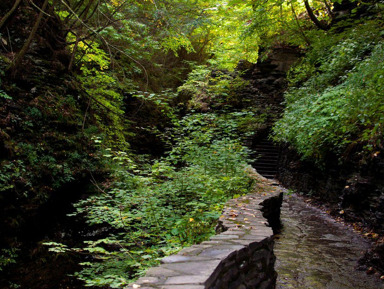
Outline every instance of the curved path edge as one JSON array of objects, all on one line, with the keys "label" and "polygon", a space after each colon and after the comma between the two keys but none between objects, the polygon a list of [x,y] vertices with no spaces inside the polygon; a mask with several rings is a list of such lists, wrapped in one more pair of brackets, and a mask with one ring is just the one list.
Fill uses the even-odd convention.
[{"label": "curved path edge", "polygon": [[126,289],[137,288],[146,289],[236,289],[257,288],[264,289],[275,288],[277,274],[274,269],[275,257],[273,250],[273,227],[277,227],[280,216],[280,209],[283,197],[283,189],[264,179],[264,185],[256,187],[257,192],[228,201],[216,229],[219,234],[211,237],[209,241],[183,249],[176,254],[163,258],[160,266],[151,268],[147,271],[146,275],[127,287]]}]

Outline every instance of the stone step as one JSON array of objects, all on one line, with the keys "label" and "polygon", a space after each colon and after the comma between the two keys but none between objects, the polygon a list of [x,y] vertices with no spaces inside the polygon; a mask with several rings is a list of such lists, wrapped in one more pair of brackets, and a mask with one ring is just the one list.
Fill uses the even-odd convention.
[{"label": "stone step", "polygon": [[258,162],[257,160],[254,164],[254,166],[256,165],[260,168],[272,168],[276,169],[277,166],[277,162],[272,163],[271,161],[270,163],[264,162]]},{"label": "stone step", "polygon": [[253,164],[253,166],[257,171],[259,173],[263,176],[267,178],[273,178],[276,176],[277,172],[279,153],[280,153],[278,147],[275,146],[272,141],[269,140],[266,136],[253,146],[253,150],[256,151],[254,155],[256,159]]},{"label": "stone step", "polygon": [[274,175],[276,174],[276,170],[272,169],[266,169],[260,168],[256,170],[258,171],[258,172],[263,175],[264,174],[270,174]]},{"label": "stone step", "polygon": [[259,151],[261,152],[256,152],[256,154],[254,155],[259,156],[265,156],[274,157],[274,156],[278,157],[279,153],[277,152],[265,152]]},{"label": "stone step", "polygon": [[257,152],[258,151],[268,151],[275,152],[279,152],[279,150],[278,149],[273,147],[274,148],[263,147],[259,147],[255,146],[253,149]]},{"label": "stone step", "polygon": [[267,148],[265,147],[259,148],[261,147],[256,147],[253,149],[257,152],[262,152],[277,153],[278,155],[279,151],[278,149]]},{"label": "stone step", "polygon": [[279,154],[276,152],[277,153],[267,152],[260,152],[255,155],[255,156],[259,158],[263,157],[270,158],[278,158]]},{"label": "stone step", "polygon": [[278,160],[278,155],[269,155],[263,154],[265,155],[257,155],[255,156],[256,160],[257,161],[262,162],[260,161],[267,162],[277,162]]}]

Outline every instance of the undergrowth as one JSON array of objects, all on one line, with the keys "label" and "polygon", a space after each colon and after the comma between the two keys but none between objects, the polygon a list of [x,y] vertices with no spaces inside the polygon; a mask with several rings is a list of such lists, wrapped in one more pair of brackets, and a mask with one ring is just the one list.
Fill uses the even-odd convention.
[{"label": "undergrowth", "polygon": [[352,152],[358,152],[361,158],[373,157],[379,151],[383,149],[383,132],[384,118],[382,113],[384,108],[383,96],[384,80],[384,71],[383,60],[384,50],[382,21],[374,20],[348,23],[350,27],[339,32],[340,27],[336,27],[331,36],[323,35],[313,45],[312,49],[299,65],[292,69],[290,77],[291,87],[286,94],[286,108],[283,116],[274,127],[274,134],[275,140],[291,143],[304,158],[312,158],[322,163],[330,153],[336,154],[341,159]]},{"label": "undergrowth", "polygon": [[214,228],[225,202],[230,198],[245,194],[252,188],[253,180],[246,172],[248,151],[241,143],[241,136],[247,133],[241,130],[243,112],[226,114],[208,113],[189,114],[175,122],[174,127],[167,132],[169,151],[167,155],[151,164],[141,161],[146,165],[141,165],[130,155],[107,148],[100,139],[94,140],[100,144],[101,157],[108,160],[111,173],[109,181],[98,185],[100,193],[78,202],[75,206],[77,210],[71,216],[82,216],[89,225],[106,232],[97,238],[85,241],[81,248],[69,248],[64,244],[49,242],[50,250],[61,254],[80,253],[87,255],[86,261],[82,263],[83,269],[74,275],[88,286],[93,286],[119,288],[131,282],[144,273],[148,267],[156,265],[162,257],[176,252],[183,247],[206,240],[214,233]]}]

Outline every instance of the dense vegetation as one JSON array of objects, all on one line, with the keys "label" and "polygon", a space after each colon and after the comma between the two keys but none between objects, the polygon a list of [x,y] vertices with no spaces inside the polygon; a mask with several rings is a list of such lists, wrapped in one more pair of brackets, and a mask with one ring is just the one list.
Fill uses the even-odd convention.
[{"label": "dense vegetation", "polygon": [[[51,214],[64,202],[74,204],[69,217],[82,220],[91,227],[91,234],[84,234],[78,242],[68,244],[60,238],[44,239],[45,247],[59,254],[80,256],[81,269],[73,275],[89,286],[120,288],[144,272],[147,267],[156,264],[160,258],[190,244],[205,240],[212,232],[225,200],[249,192],[253,181],[245,171],[251,157],[243,142],[257,133],[272,118],[240,93],[250,85],[235,68],[240,60],[248,63],[267,58],[274,48],[293,47],[306,55],[289,73],[290,87],[286,95],[286,110],[274,127],[274,139],[289,143],[305,158],[315,159],[319,166],[331,155],[337,155],[341,160],[352,155],[360,160],[377,157],[383,149],[383,55],[382,2],[338,1],[227,1],[147,1],[43,0],[31,2],[6,0],[0,3],[0,98],[1,102],[0,153],[1,247],[0,270],[14,270],[22,256],[33,254],[24,245],[23,233],[44,217],[37,217],[42,209],[51,206]],[[17,287],[15,282],[5,285]],[[45,234],[35,237],[40,241]]]},{"label": "dense vegetation", "polygon": [[325,34],[321,34],[312,45],[310,50],[300,64],[293,69],[290,76],[291,86],[286,95],[286,109],[283,117],[279,120],[274,129],[277,140],[291,143],[305,158],[314,158],[321,162],[331,153],[344,158],[357,151],[361,154],[359,158],[372,158],[383,149],[383,88],[384,82],[382,22],[379,18],[359,20],[350,20],[340,23]]}]

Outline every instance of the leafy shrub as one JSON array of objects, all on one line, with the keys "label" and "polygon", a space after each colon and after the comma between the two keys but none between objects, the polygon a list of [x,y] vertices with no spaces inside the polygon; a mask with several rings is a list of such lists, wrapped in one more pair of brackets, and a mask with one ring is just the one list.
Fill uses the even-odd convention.
[{"label": "leafy shrub", "polygon": [[359,24],[331,37],[331,41],[319,41],[300,65],[292,70],[291,79],[292,86],[286,94],[286,109],[282,118],[274,125],[275,140],[291,143],[305,158],[312,157],[322,162],[330,151],[341,156],[351,147],[361,144],[365,144],[365,155],[369,155],[372,150],[382,150],[383,124],[383,118],[382,113],[384,105],[383,98],[383,43],[380,36],[381,22],[368,22]]},{"label": "leafy shrub", "polygon": [[[132,281],[143,273],[145,269],[158,263],[160,259],[166,255],[174,253],[185,246],[205,240],[214,233],[214,226],[227,199],[248,192],[254,183],[245,171],[247,164],[247,151],[241,144],[237,121],[227,121],[231,116],[214,114],[195,114],[186,116],[178,122],[178,126],[169,131],[169,142],[170,150],[168,155],[149,166],[139,167],[129,155],[123,152],[117,152],[109,148],[104,149],[103,156],[109,162],[111,169],[111,181],[103,187],[101,192],[77,203],[75,215],[82,215],[89,225],[104,228],[107,235],[95,240],[86,241],[83,248],[67,248],[64,244],[48,243],[52,250],[59,253],[74,252],[82,252],[92,256],[91,262],[82,263],[84,269],[74,275],[85,282],[87,286],[109,286],[113,288],[120,288]],[[97,140],[102,149],[103,145],[102,140]],[[238,113],[239,120],[242,114]]]},{"label": "leafy shrub", "polygon": [[0,272],[9,264],[16,263],[16,259],[18,255],[18,249],[13,248],[11,249],[1,249],[0,252]]},{"label": "leafy shrub", "polygon": [[245,87],[248,83],[238,75],[219,70],[213,71],[205,66],[199,66],[190,73],[186,82],[178,88],[179,98],[182,105],[186,103],[187,108],[191,110],[201,110],[205,111],[211,108],[219,108],[231,106],[238,106],[242,101],[236,92]]}]

